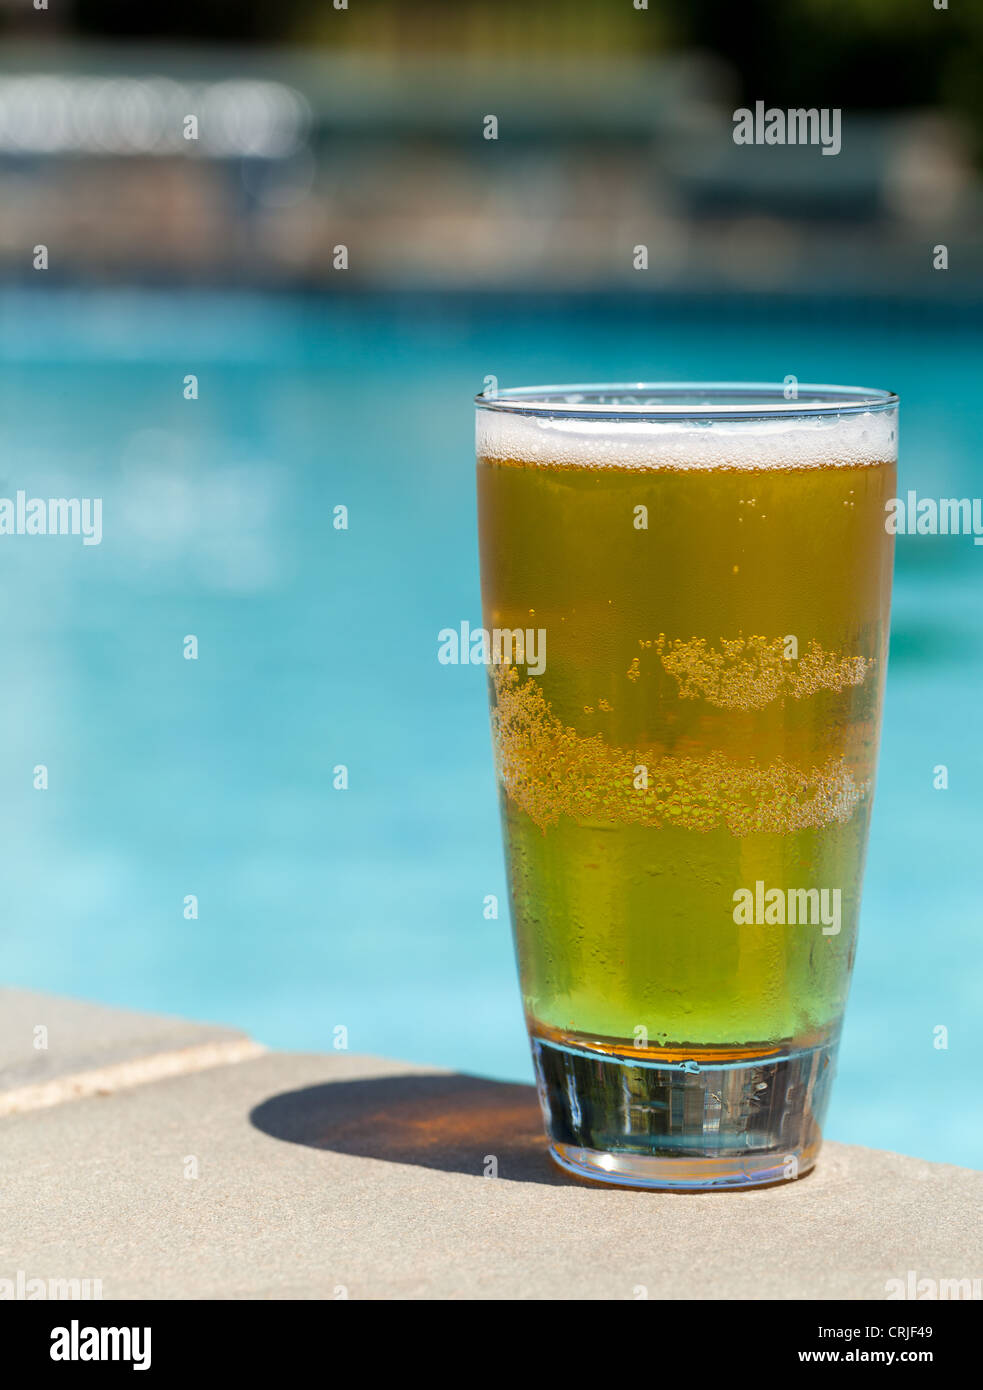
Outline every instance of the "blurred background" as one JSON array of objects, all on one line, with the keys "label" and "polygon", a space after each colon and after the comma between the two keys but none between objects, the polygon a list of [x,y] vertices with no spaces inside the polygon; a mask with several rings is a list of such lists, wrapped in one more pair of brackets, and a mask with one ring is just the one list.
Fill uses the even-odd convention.
[{"label": "blurred background", "polygon": [[[239,1025],[270,1045],[329,1051],[342,1024],[351,1048],[521,1080],[531,1077],[512,956],[482,670],[437,664],[438,629],[479,620],[471,397],[486,381],[800,379],[893,388],[903,395],[900,487],[930,497],[979,495],[983,279],[981,217],[983,12],[888,0],[664,3],[376,0],[150,4],[0,0],[0,495],[102,497],[104,541],[93,548],[72,537],[0,537],[2,827],[6,897],[3,982]],[[900,537],[886,721],[857,967],[829,1132],[835,1138],[970,1165],[983,1161],[983,1120],[975,1095],[983,968],[979,890],[983,553],[968,537]],[[842,107],[842,150],[733,145],[733,110],[759,100],[776,107]],[[487,893],[503,903],[498,921],[482,916]],[[333,789],[336,765],[349,767],[349,790]],[[49,768],[49,790],[33,789],[36,765]],[[186,635],[198,637],[198,661],[183,659]],[[948,791],[932,786],[937,765],[949,767]]]},{"label": "blurred background", "polygon": [[[413,287],[666,290],[739,288],[959,296],[983,271],[979,165],[983,144],[983,15],[978,7],[913,7],[896,0],[807,0],[689,3],[588,0],[354,0],[342,10],[327,0],[183,0],[165,7],[112,0],[62,0],[48,12],[36,12],[32,0],[0,0],[4,29],[0,76],[0,196],[4,209],[3,262],[12,276],[31,272],[20,249],[42,223],[60,238],[57,273],[118,281],[163,276],[227,284],[334,286],[334,245],[350,246],[347,288]],[[833,159],[810,147],[734,146],[732,112],[759,99],[775,107],[842,107],[848,114],[842,152]],[[949,271],[933,282],[929,251],[945,232],[959,246]],[[654,251],[644,279],[632,267],[636,242]],[[498,141],[483,139],[483,117],[499,119]],[[183,138],[187,113],[200,119],[198,139]]]}]

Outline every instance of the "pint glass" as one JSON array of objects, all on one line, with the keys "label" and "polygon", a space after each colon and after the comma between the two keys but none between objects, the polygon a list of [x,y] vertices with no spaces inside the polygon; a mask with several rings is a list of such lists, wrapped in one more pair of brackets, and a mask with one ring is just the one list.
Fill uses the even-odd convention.
[{"label": "pint glass", "polygon": [[893,553],[884,504],[896,491],[897,397],[885,391],[809,386],[715,385],[528,387],[478,397],[476,429],[484,644],[518,968],[545,1123],[554,1160],[579,1175],[624,1185],[669,1188],[739,1187],[797,1178],[816,1163],[853,961],[884,684]]}]

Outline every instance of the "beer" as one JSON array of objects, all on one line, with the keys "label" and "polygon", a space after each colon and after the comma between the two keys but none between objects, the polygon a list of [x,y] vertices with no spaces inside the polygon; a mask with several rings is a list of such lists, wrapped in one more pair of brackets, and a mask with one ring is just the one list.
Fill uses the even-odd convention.
[{"label": "beer", "polygon": [[767,1078],[769,1059],[833,1057],[853,961],[886,660],[893,541],[884,525],[886,500],[895,494],[896,411],[889,408],[798,416],[772,401],[759,418],[608,418],[615,410],[535,416],[490,403],[478,419],[478,487],[484,623],[488,630],[540,629],[546,636],[541,673],[514,662],[489,666],[493,737],[500,784],[515,939],[526,1015],[537,1056],[610,1059],[643,1077],[750,1065]]}]

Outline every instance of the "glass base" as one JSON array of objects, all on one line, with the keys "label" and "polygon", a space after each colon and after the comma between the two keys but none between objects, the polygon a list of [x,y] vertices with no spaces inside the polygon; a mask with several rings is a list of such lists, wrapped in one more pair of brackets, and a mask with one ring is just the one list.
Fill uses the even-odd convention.
[{"label": "glass base", "polygon": [[701,1190],[758,1186],[800,1178],[814,1166],[821,1144],[821,1132],[833,1079],[837,1038],[771,1056],[701,1063],[697,1058],[671,1063],[631,1054],[593,1051],[532,1036],[532,1047],[541,1104],[554,1160],[563,1168],[585,1178],[616,1185],[673,1190]]}]

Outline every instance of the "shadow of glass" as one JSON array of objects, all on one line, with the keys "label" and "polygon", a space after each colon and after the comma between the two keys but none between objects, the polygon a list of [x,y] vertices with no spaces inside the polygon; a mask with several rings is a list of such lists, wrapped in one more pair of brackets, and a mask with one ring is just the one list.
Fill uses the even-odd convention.
[{"label": "shadow of glass", "polygon": [[484,1177],[494,1157],[499,1179],[557,1185],[577,1184],[550,1161],[535,1089],[530,1086],[490,1081],[460,1074],[443,1075],[402,1075],[318,1085],[274,1095],[251,1110],[250,1121],[258,1130],[280,1140],[326,1150]]}]

